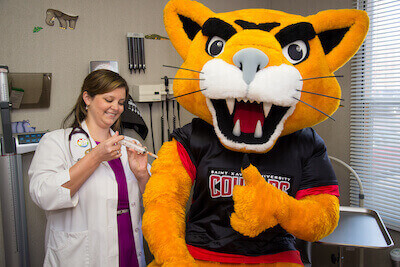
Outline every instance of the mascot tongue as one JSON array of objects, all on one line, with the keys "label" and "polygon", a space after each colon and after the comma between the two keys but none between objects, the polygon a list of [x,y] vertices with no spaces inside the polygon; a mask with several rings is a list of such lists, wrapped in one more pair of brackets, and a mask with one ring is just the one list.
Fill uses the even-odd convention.
[{"label": "mascot tongue", "polygon": [[236,124],[237,120],[240,120],[240,128],[241,132],[246,133],[254,133],[256,128],[257,122],[259,121],[261,122],[261,126],[263,126],[264,122],[264,114],[262,104],[253,103],[249,103],[239,102],[240,103],[236,103],[234,115],[234,125]]}]

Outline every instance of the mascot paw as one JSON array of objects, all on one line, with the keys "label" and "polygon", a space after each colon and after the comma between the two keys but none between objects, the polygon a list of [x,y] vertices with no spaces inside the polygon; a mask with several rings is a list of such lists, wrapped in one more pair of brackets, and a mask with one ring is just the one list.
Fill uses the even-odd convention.
[{"label": "mascot paw", "polygon": [[271,195],[273,195],[274,190],[273,186],[268,184],[255,167],[249,163],[247,155],[244,158],[244,162],[242,170],[243,177],[245,181],[245,186],[240,186],[236,185],[233,192],[234,208],[234,212],[231,216],[231,226],[237,231],[242,234],[250,237],[254,237],[269,228],[273,227],[278,224],[278,222],[275,215],[277,211],[277,206],[273,205],[274,202]]},{"label": "mascot paw", "polygon": [[269,208],[265,198],[266,191],[265,188],[257,188],[249,186],[235,186],[233,194],[234,206],[235,212],[231,216],[231,225],[233,229],[246,236],[255,237],[265,230],[278,224],[278,222],[274,215],[274,209]]}]

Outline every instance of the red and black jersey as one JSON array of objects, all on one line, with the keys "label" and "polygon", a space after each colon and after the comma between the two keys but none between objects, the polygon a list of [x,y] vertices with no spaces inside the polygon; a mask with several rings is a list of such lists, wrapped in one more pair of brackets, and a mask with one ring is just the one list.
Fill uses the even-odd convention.
[{"label": "red and black jersey", "polygon": [[[178,150],[182,160],[190,176],[194,182],[193,201],[191,205],[186,226],[186,240],[189,250],[195,258],[202,260],[212,260],[221,262],[242,263],[270,262],[281,261],[279,257],[294,257],[292,261],[296,262],[300,259],[294,245],[294,237],[278,225],[263,232],[256,237],[252,238],[244,236],[232,229],[230,225],[230,215],[234,211],[233,206],[232,192],[235,185],[243,185],[244,181],[240,170],[244,153],[230,151],[221,145],[211,125],[199,119],[194,119],[191,123],[173,132],[171,136],[178,141]],[[280,137],[273,148],[265,154],[248,154],[251,162],[268,182],[290,195],[298,199],[308,195],[324,193],[338,195],[338,183],[326,151],[326,147],[321,137],[311,128],[306,128],[286,136]]]}]

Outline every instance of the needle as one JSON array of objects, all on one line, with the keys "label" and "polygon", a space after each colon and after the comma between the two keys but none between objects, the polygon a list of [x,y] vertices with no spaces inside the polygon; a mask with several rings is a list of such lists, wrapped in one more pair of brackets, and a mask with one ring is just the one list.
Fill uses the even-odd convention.
[{"label": "needle", "polygon": [[151,156],[155,158],[157,158],[159,157],[151,152],[147,151],[147,149],[139,145],[134,143],[135,142],[129,141],[125,136],[125,139],[120,141],[119,143],[127,147],[131,148],[140,153],[146,153]]}]

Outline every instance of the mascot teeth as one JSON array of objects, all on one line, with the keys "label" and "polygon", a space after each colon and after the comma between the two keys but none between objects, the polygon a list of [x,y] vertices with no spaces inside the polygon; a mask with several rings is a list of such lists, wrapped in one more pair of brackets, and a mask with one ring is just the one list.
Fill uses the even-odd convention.
[{"label": "mascot teeth", "polygon": [[[258,120],[256,126],[254,134],[255,139],[256,138],[261,138],[263,133],[262,128],[262,124],[260,120]],[[232,132],[235,136],[239,137],[241,134],[240,120],[238,119],[236,122]]]},{"label": "mascot teeth", "polygon": [[[234,120],[234,126],[232,132],[233,135],[237,137],[241,136],[242,131],[241,126],[241,121],[243,122],[245,129],[249,127],[245,121],[240,119],[234,114],[236,103],[240,103],[241,109],[245,105],[252,108],[247,108],[253,111],[258,108],[261,115],[261,106],[263,110],[264,119],[267,118],[272,106],[272,103],[265,103],[252,100],[237,100],[233,98],[230,98],[226,100],[225,99],[227,108],[229,112],[229,115],[233,116]],[[264,121],[261,117],[256,120],[256,124],[254,129],[254,138],[261,138],[263,134],[263,129]],[[238,110],[236,111],[239,113],[242,111]],[[246,130],[243,132],[247,132],[250,130]]]},{"label": "mascot teeth", "polygon": [[210,99],[207,98],[207,104],[212,114],[217,134],[222,140],[234,146],[241,147],[246,147],[267,146],[271,143],[276,132],[279,132],[286,118],[292,114],[294,108],[290,106],[283,106],[262,102],[254,101],[244,98]]},{"label": "mascot teeth", "polygon": [[229,113],[231,116],[234,110],[235,104],[235,99],[227,99],[226,102],[229,112]]},{"label": "mascot teeth", "polygon": [[262,136],[262,127],[260,119],[259,121],[258,119],[254,135],[255,138],[261,138]]},{"label": "mascot teeth", "polygon": [[265,118],[267,117],[271,109],[272,105],[271,103],[263,103],[263,109]]},{"label": "mascot teeth", "polygon": [[[271,109],[272,105],[271,103],[265,103],[253,100],[246,100],[246,101],[238,99],[237,102],[242,102],[249,103],[247,102],[258,104],[262,104],[263,108],[264,115],[265,119],[268,115]],[[235,107],[236,100],[234,98],[230,98],[226,100],[226,105],[229,111],[229,115],[232,115],[234,111]]]},{"label": "mascot teeth", "polygon": [[239,118],[236,122],[232,132],[234,134],[232,135],[239,136],[241,135],[240,121]]}]

